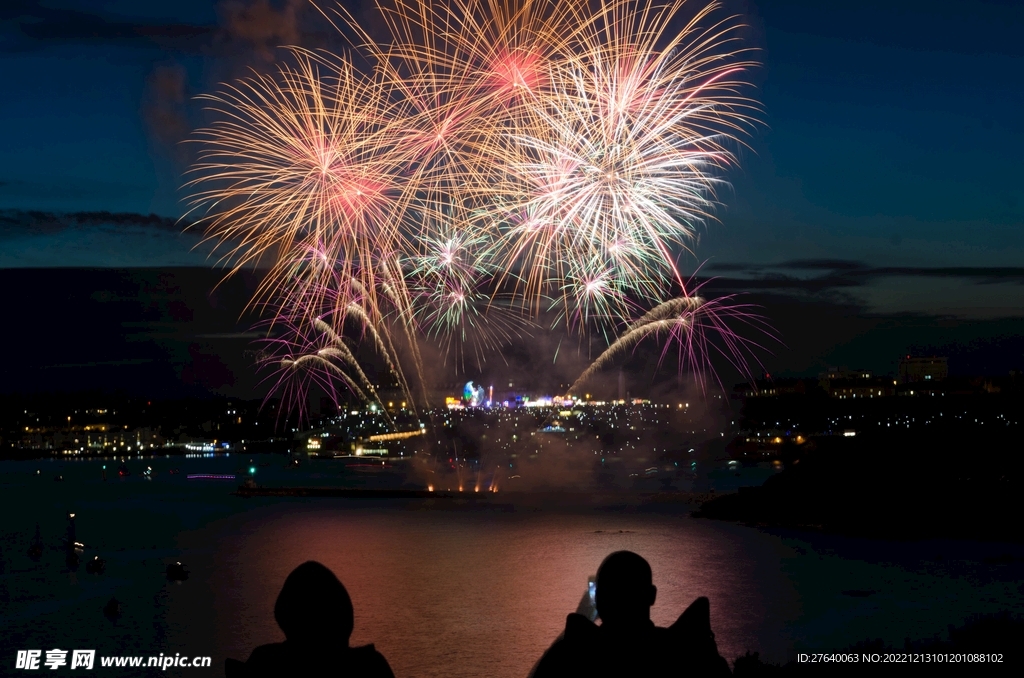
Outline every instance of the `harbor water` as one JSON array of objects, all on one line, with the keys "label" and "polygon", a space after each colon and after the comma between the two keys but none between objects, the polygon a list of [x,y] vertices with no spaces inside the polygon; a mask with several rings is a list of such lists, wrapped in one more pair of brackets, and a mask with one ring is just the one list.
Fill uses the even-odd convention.
[{"label": "harbor water", "polygon": [[[245,659],[255,646],[284,639],[273,619],[273,603],[287,574],[304,560],[318,560],[333,570],[349,590],[356,611],[353,644],[375,643],[398,676],[522,677],[561,631],[604,555],[623,548],[638,552],[651,562],[658,594],[652,614],[656,624],[670,624],[697,596],[708,596],[719,650],[730,662],[750,649],[775,662],[789,661],[797,652],[840,650],[862,640],[879,638],[898,647],[907,638],[939,637],[977,613],[1024,613],[1024,549],[1014,544],[959,541],[890,541],[758,528],[692,518],[685,506],[652,507],[630,501],[549,506],[535,498],[495,495],[484,503],[437,499],[393,499],[238,497],[232,492],[245,476],[306,485],[390,486],[392,475],[349,471],[318,463],[289,471],[282,456],[159,457],[126,462],[131,476],[117,476],[118,460],[43,460],[0,463],[0,643],[5,667],[11,668],[17,649],[96,649],[99,655],[211,655],[212,669],[168,669],[166,675],[222,675],[225,657]],[[83,563],[97,554],[108,562],[102,575],[67,567],[63,543],[69,511],[75,513],[76,538],[84,543]],[[165,567],[176,560],[185,563],[190,575],[186,581],[168,581]],[[37,561],[27,555],[37,524],[45,550]],[[112,622],[102,612],[111,596],[121,603],[121,616]],[[187,478],[191,475],[232,476],[236,479]]]}]

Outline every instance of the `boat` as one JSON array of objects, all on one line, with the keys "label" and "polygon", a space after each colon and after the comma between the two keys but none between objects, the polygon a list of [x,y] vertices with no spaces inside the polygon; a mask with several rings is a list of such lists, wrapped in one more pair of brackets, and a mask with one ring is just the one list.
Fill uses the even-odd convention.
[{"label": "boat", "polygon": [[101,574],[105,571],[106,561],[102,559],[97,555],[91,560],[87,562],[86,567],[87,572],[95,574]]},{"label": "boat", "polygon": [[184,565],[180,561],[168,565],[166,569],[166,576],[168,580],[175,581],[183,581],[188,579],[189,573]]},{"label": "boat", "polygon": [[67,517],[68,521],[68,526],[66,534],[63,540],[65,548],[68,552],[81,553],[85,548],[84,543],[77,541],[75,522],[75,513],[68,513]]},{"label": "boat", "polygon": [[123,477],[130,476],[131,473],[126,464],[122,463],[118,468],[118,476]]}]

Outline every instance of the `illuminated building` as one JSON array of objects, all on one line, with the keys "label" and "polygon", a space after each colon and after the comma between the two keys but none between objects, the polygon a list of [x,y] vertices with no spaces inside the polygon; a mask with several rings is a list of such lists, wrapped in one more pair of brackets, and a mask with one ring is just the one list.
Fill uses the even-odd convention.
[{"label": "illuminated building", "polygon": [[899,360],[899,378],[902,383],[913,383],[931,381],[943,381],[948,378],[948,358],[935,356],[925,357],[915,357],[907,355]]}]

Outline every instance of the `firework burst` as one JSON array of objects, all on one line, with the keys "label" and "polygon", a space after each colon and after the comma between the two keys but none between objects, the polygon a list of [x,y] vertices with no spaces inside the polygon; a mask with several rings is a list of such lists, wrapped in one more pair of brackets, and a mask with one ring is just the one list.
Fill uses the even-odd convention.
[{"label": "firework burst", "polygon": [[[689,295],[676,263],[712,215],[737,146],[756,116],[756,105],[744,96],[747,61],[736,18],[715,19],[720,7],[715,1],[696,9],[681,0],[596,0],[590,3],[522,0],[382,0],[378,5],[391,40],[374,42],[342,7],[334,14],[372,68],[362,73],[349,57],[291,48],[289,59],[274,75],[254,75],[205,98],[216,120],[196,134],[202,150],[188,182],[192,209],[230,272],[256,264],[268,271],[252,301],[264,310],[273,336],[266,351],[278,391],[293,395],[313,386],[375,400],[375,388],[360,367],[344,330],[356,325],[413,401],[401,364],[410,364],[419,382],[421,403],[428,401],[418,343],[422,334],[436,341],[460,365],[471,354],[478,363],[545,313],[584,337],[597,329],[611,346],[579,379],[584,380],[644,337],[662,336],[703,382],[716,352],[743,366],[754,344],[730,332],[726,321],[757,325],[747,308],[729,298],[709,300]],[[664,289],[682,289],[682,296],[662,304]],[[639,307],[653,310],[635,322]]]},{"label": "firework burst", "polygon": [[308,303],[340,277],[359,282],[366,295],[365,304],[376,305],[378,266],[382,258],[403,247],[405,236],[401,227],[407,196],[402,160],[395,151],[387,122],[401,116],[382,85],[358,73],[349,61],[292,50],[295,66],[282,66],[276,77],[255,75],[217,94],[203,97],[219,119],[196,135],[202,146],[188,187],[196,189],[191,198],[192,210],[206,214],[200,221],[208,239],[219,246],[223,260],[234,272],[245,266],[260,264],[271,268],[256,298],[264,302],[280,295]]},{"label": "firework burst", "polygon": [[677,35],[668,29],[683,7],[681,1],[653,9],[643,2],[606,3],[586,27],[570,57],[553,66],[550,90],[535,109],[536,124],[497,139],[506,158],[509,183],[497,187],[494,203],[502,213],[495,251],[503,270],[520,271],[523,304],[536,308],[538,299],[560,288],[566,314],[590,303],[590,298],[565,293],[574,290],[592,292],[593,285],[567,286],[562,283],[576,271],[602,271],[601,287],[614,292],[610,298],[655,298],[666,285],[683,286],[675,261],[711,214],[723,169],[733,164],[736,134],[749,126],[752,103],[738,95],[745,63],[739,54],[710,50],[728,43],[738,26],[734,21],[702,26],[716,6],[712,4],[692,18]]},{"label": "firework burst", "polygon": [[481,259],[481,252],[487,240],[468,231],[451,230],[441,227],[423,237],[424,252],[412,259],[408,279],[413,295],[417,324],[427,336],[439,341],[446,356],[451,356],[457,369],[464,368],[466,359],[472,357],[477,367],[482,368],[487,355],[524,334],[530,324],[528,320],[513,312],[493,293],[492,284],[494,276]]}]

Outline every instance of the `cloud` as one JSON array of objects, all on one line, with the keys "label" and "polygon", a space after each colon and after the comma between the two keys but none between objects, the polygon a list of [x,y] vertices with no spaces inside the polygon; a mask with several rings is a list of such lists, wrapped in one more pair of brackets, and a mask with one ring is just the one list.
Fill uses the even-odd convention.
[{"label": "cloud", "polygon": [[15,268],[90,267],[115,268],[147,266],[211,266],[210,248],[202,245],[199,230],[182,232],[191,223],[155,214],[96,212],[73,212],[65,213],[37,211],[1,210],[0,215],[0,268]]},{"label": "cloud", "polygon": [[284,0],[278,3],[267,0],[224,0],[217,5],[221,25],[139,19],[102,12],[50,6],[37,0],[6,0],[0,7],[0,34],[8,38],[0,41],[0,51],[17,52],[64,44],[88,44],[135,48],[147,48],[190,54],[216,54],[232,57],[250,49],[268,62],[272,61],[274,48],[285,45],[305,45],[310,39],[322,43],[322,29],[311,28],[302,20],[307,16],[319,15],[306,0]]},{"label": "cloud", "polygon": [[[305,0],[286,0],[282,3],[272,3],[267,0],[225,0],[218,5],[221,26],[211,29],[203,47],[204,53],[219,58],[222,63],[216,70],[216,79],[229,80],[235,71],[267,68],[275,61],[275,49],[289,45],[317,45],[324,42],[299,24],[300,9],[309,5]],[[176,175],[190,163],[189,145],[182,143],[201,118],[195,105],[190,105],[193,93],[189,91],[188,74],[181,64],[168,61],[156,65],[147,77],[141,109],[154,148],[173,161]]]},{"label": "cloud", "polygon": [[879,267],[870,270],[874,277],[894,276],[946,278],[969,278],[984,283],[1011,282],[1018,283],[1024,283],[1024,267]]},{"label": "cloud", "polygon": [[[743,274],[743,277],[716,277],[713,284],[718,287],[743,288],[747,287],[783,289],[788,288],[816,291],[831,288],[843,288],[867,286],[885,278],[963,279],[982,284],[1011,283],[1024,285],[1024,267],[995,266],[933,267],[898,266],[871,266],[859,261],[834,259],[799,259],[769,265],[738,263],[713,263],[706,266],[710,272],[720,271],[733,274]],[[794,275],[791,271],[820,271],[825,273],[809,277]]]},{"label": "cloud", "polygon": [[873,266],[854,260],[830,259],[798,259],[768,265],[738,263],[712,264],[707,267],[708,272],[723,271],[728,275],[707,279],[709,289],[719,291],[815,298],[835,303],[845,300],[861,307],[866,315],[903,314],[972,320],[1007,318],[1024,318],[1024,267],[1002,266]]},{"label": "cloud", "polygon": [[191,222],[153,214],[121,213],[101,211],[61,213],[57,212],[13,210],[0,210],[0,236],[49,235],[77,226],[130,226],[156,229],[178,233],[192,225]]},{"label": "cloud", "polygon": [[273,49],[282,45],[293,45],[300,44],[301,37],[296,15],[299,0],[288,0],[280,10],[274,8],[268,0],[256,0],[252,2],[229,1],[221,4],[221,11],[224,17],[224,31],[232,38],[248,44],[266,61],[273,60]]},{"label": "cloud", "polygon": [[142,115],[154,146],[171,157],[179,168],[188,164],[188,155],[185,145],[181,143],[188,135],[192,128],[188,113],[187,75],[184,68],[176,64],[160,64],[153,69],[147,77],[142,104]]},{"label": "cloud", "polygon": [[798,259],[784,262],[773,267],[776,268],[814,270],[859,270],[865,268],[865,264],[856,261],[837,259]]},{"label": "cloud", "polygon": [[152,46],[192,52],[199,51],[201,47],[216,31],[216,27],[183,23],[166,23],[124,20],[68,8],[49,7],[36,0],[7,0],[0,11],[0,27],[6,33],[13,33],[14,39],[7,42],[6,51],[20,51],[50,44],[71,43],[95,43],[131,46]]},{"label": "cloud", "polygon": [[[314,49],[350,46],[352,42],[338,34],[310,0],[216,0],[212,11],[186,5],[157,7],[158,12],[170,12],[170,17],[158,15],[148,4],[60,2],[46,0],[8,0],[0,3],[0,56],[36,52],[51,53],[59,59],[101,55],[102,59],[115,62],[138,61],[152,64],[145,80],[137,110],[145,126],[158,187],[155,195],[149,185],[138,204],[169,209],[181,199],[181,175],[194,160],[198,145],[183,143],[194,129],[204,126],[209,118],[195,98],[196,93],[212,91],[255,72],[272,72],[287,55],[281,47],[293,46]],[[7,201],[4,206],[21,208],[76,209],[102,207],[96,195],[65,197],[69,180],[50,177],[42,196],[18,195],[14,205]],[[94,87],[107,88],[106,74],[96,71]],[[57,205],[55,196],[65,204]]]}]

